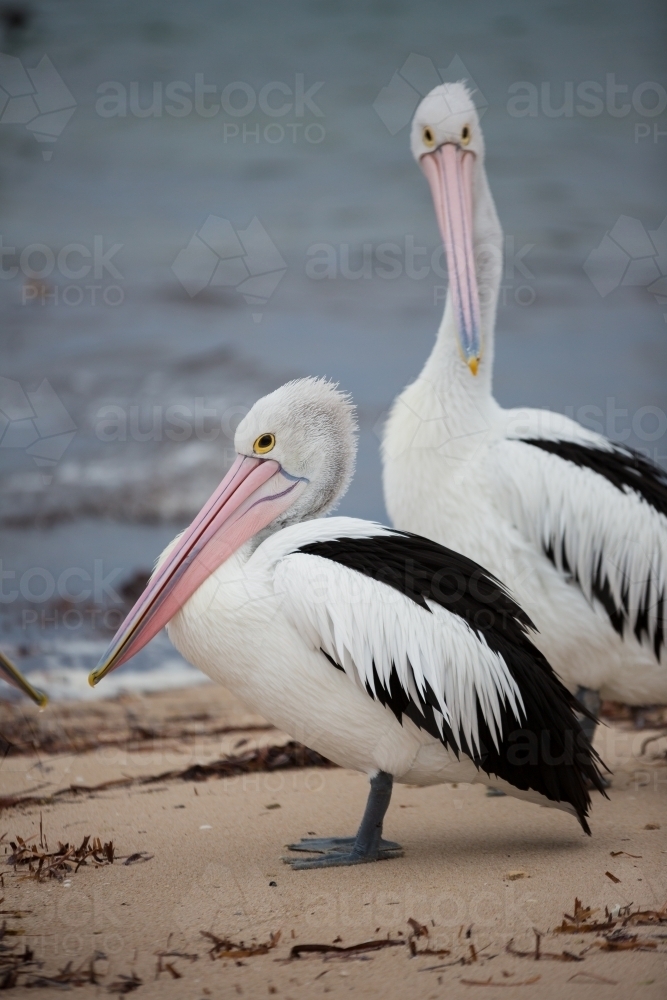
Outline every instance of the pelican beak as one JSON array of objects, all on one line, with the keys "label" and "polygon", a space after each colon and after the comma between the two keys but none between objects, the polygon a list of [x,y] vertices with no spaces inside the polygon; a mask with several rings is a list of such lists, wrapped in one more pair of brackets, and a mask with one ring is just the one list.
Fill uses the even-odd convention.
[{"label": "pelican beak", "polygon": [[239,455],[218,488],[155,571],[145,590],[121,625],[104,657],[88,678],[92,687],[108,673],[128,660],[149,642],[174,616],[206,579],[242,545],[269,524],[280,514],[290,507],[307,482],[284,473],[277,461]]},{"label": "pelican beak", "polygon": [[422,156],[420,163],[430,185],[438,223],[446,252],[452,300],[463,358],[473,375],[477,374],[481,353],[479,298],[473,246],[473,176],[474,154],[452,143],[445,143],[433,152]]},{"label": "pelican beak", "polygon": [[34,688],[30,684],[6,656],[0,650],[0,672],[5,680],[26,694],[42,709],[48,702],[48,698],[46,694]]}]

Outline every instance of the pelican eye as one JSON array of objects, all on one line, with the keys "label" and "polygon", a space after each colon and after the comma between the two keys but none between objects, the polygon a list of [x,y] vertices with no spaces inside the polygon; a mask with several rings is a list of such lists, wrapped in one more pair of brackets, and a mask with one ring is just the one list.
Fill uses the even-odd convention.
[{"label": "pelican eye", "polygon": [[424,144],[428,147],[433,147],[435,144],[435,138],[434,134],[432,130],[429,126],[425,126],[422,130],[422,139]]},{"label": "pelican eye", "polygon": [[468,145],[470,141],[471,137],[470,129],[468,125],[464,125],[462,129],[461,136],[461,145]]},{"label": "pelican eye", "polygon": [[253,445],[253,451],[257,454],[261,455],[269,452],[274,448],[276,441],[274,434],[270,433],[266,433],[259,436],[255,441]]}]

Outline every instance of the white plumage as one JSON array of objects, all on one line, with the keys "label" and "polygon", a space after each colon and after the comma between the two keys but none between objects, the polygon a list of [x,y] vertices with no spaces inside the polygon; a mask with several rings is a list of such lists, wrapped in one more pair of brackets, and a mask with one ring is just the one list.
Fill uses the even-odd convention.
[{"label": "white plumage", "polygon": [[495,316],[502,271],[502,232],[484,170],[484,143],[473,103],[464,84],[446,84],[429,94],[416,111],[412,131],[412,152],[429,177],[446,245],[451,222],[447,199],[447,162],[465,163],[469,178],[470,213],[461,217],[461,241],[471,227],[473,252],[469,256],[448,247],[453,289],[468,288],[479,303],[479,326],[467,321],[448,298],[434,349],[418,379],[397,398],[386,426],[383,447],[385,497],[392,524],[430,537],[471,557],[505,582],[539,629],[534,641],[570,689],[587,688],[603,697],[638,704],[667,702],[667,514],[667,476],[649,462],[559,414],[533,409],[503,410],[491,395]]},{"label": "white plumage", "polygon": [[[461,762],[434,737],[408,724],[404,726],[366,690],[366,683],[374,690],[373,661],[381,678],[387,680],[394,663],[405,691],[413,697],[427,679],[440,696],[440,712],[478,748],[476,696],[497,740],[501,739],[499,703],[507,703],[518,727],[522,724],[521,696],[504,662],[456,616],[439,607],[432,615],[392,588],[324,558],[294,551],[302,546],[331,539],[386,537],[390,533],[382,526],[350,518],[334,517],[325,520],[293,525],[268,538],[251,554],[241,552],[218,569],[167,627],[170,639],[185,657],[217,681],[235,691],[246,704],[337,763],[371,774],[377,770],[389,770],[396,780],[424,785],[452,779],[499,783],[467,762]],[[419,751],[428,746],[429,768],[425,770]],[[335,670],[322,651],[342,666],[343,672]],[[542,795],[527,796],[547,804]]]},{"label": "white plumage", "polygon": [[446,781],[482,781],[530,801],[562,808],[576,815],[587,832],[588,782],[602,789],[596,759],[573,714],[574,701],[529,638],[531,623],[501,585],[473,562],[430,541],[370,522],[344,517],[318,518],[335,504],[348,484],[355,456],[355,422],[349,399],[323,380],[304,379],[288,385],[259,401],[239,426],[236,436],[237,462],[190,527],[163,554],[147,588],[123,624],[91,682],[128,659],[166,623],[171,640],[189,661],[237,694],[250,708],[335,762],[369,774],[372,791],[357,838],[302,841],[293,850],[322,852],[323,858],[296,863],[297,867],[350,864],[396,856],[400,846],[380,839],[393,780],[424,785]]}]

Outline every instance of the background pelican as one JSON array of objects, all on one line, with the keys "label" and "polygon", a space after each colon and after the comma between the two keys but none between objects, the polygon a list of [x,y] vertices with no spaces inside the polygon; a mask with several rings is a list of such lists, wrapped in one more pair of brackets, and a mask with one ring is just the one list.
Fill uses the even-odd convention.
[{"label": "background pelican", "polygon": [[355,864],[398,855],[400,845],[380,839],[394,779],[424,785],[448,781],[482,781],[528,800],[561,807],[575,814],[587,832],[588,781],[602,789],[596,759],[573,714],[574,701],[527,636],[532,624],[501,585],[476,564],[426,539],[350,517],[322,518],[343,494],[352,476],[356,445],[354,413],[349,399],[324,380],[305,379],[290,383],[258,401],[239,426],[235,438],[237,461],[193,523],[164,553],[147,588],[119,630],[91,683],[130,658],[164,626],[182,654],[263,716],[339,764],[368,773],[372,787],[357,838],[320,838],[291,845],[292,850],[320,852],[321,858],[289,862],[301,867]]},{"label": "background pelican", "polygon": [[[412,125],[411,148],[430,184],[439,226],[447,253],[450,287],[435,346],[419,378],[396,399],[383,440],[385,502],[395,526],[419,532],[465,553],[504,580],[538,627],[534,640],[566,684],[597,714],[601,696],[633,704],[666,703],[665,625],[667,580],[667,477],[663,471],[631,449],[616,444],[561,415],[543,410],[501,408],[492,395],[494,328],[503,261],[501,228],[484,170],[484,142],[474,105],[464,83],[437,86],[418,106]],[[590,737],[595,723],[585,721]]]}]

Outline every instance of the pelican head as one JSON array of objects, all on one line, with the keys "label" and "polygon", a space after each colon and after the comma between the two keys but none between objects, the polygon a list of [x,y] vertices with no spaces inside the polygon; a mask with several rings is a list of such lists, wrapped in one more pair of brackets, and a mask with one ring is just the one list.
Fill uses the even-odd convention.
[{"label": "pelican head", "polygon": [[412,153],[424,172],[430,185],[439,227],[446,250],[452,300],[462,356],[474,376],[477,372],[481,351],[479,296],[473,246],[473,191],[475,166],[483,164],[484,144],[477,114],[469,91],[463,82],[442,84],[430,92],[417,107],[412,124],[411,137]]},{"label": "pelican head", "polygon": [[236,455],[252,458],[259,456],[279,464],[282,476],[290,481],[298,481],[303,485],[291,497],[291,504],[266,527],[265,534],[290,524],[326,514],[335,506],[346,491],[353,476],[356,454],[356,420],[354,406],[349,396],[325,379],[303,378],[288,383],[257,401],[238,427],[235,436]]},{"label": "pelican head", "polygon": [[325,379],[306,378],[290,382],[256,402],[235,433],[236,460],[222,482],[188,528],[181,534],[157,567],[147,587],[119,629],[104,657],[88,679],[92,685],[133,656],[172,619],[203,582],[241,546],[295,522],[324,515],[343,495],[353,475],[356,452],[356,419],[350,398]]}]

